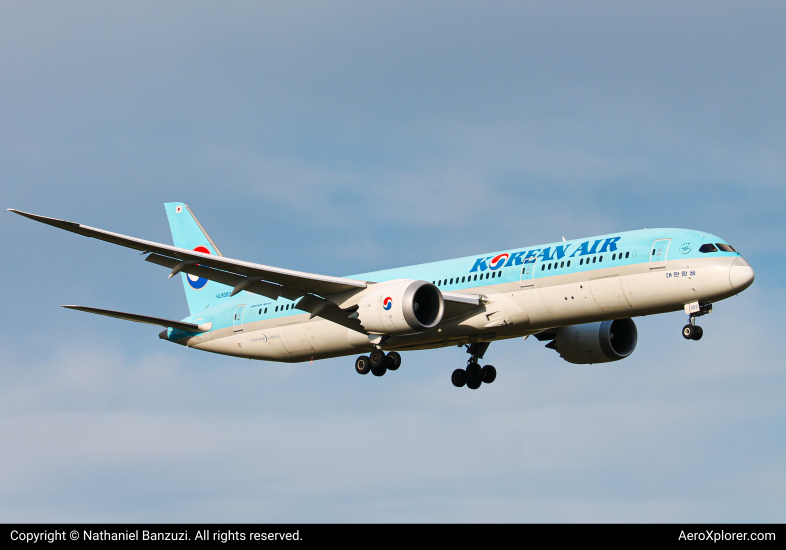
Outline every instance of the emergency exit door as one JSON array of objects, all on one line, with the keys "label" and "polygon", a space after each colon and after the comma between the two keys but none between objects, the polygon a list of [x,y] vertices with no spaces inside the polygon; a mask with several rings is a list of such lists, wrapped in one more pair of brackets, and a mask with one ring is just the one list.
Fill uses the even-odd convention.
[{"label": "emergency exit door", "polygon": [[524,264],[522,268],[521,273],[520,284],[522,289],[529,289],[533,288],[534,284],[534,268],[535,264]]},{"label": "emergency exit door", "polygon": [[662,239],[654,241],[650,256],[650,270],[665,269],[667,253],[670,243],[670,239]]},{"label": "emergency exit door", "polygon": [[240,305],[235,308],[233,320],[233,328],[235,334],[239,333],[243,331],[243,319],[244,315],[245,305]]}]

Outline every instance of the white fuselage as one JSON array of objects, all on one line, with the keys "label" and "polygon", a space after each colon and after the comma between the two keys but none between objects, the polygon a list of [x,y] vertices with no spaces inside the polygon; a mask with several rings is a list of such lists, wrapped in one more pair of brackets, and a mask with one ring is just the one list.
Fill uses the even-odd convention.
[{"label": "white fuselage", "polygon": [[[708,257],[669,260],[655,267],[646,261],[629,265],[615,265],[611,261],[603,268],[495,284],[484,284],[461,291],[485,296],[484,303],[466,314],[445,320],[433,329],[421,333],[390,337],[381,344],[384,350],[405,350],[430,348],[526,336],[549,328],[682,310],[685,304],[697,301],[712,302],[727,298],[743,290],[732,285],[732,263],[743,268],[748,265],[741,257]],[[254,315],[247,315],[241,323],[181,340],[182,344],[205,351],[260,360],[296,362],[367,352],[380,340],[376,335],[365,335],[322,318],[303,313],[275,319],[254,320]],[[242,301],[226,308],[229,316]],[[258,298],[248,294],[248,304]]]}]

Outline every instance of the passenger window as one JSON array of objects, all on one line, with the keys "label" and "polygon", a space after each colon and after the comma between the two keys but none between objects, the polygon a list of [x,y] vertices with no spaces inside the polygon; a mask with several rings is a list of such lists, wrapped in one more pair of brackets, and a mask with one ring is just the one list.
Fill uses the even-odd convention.
[{"label": "passenger window", "polygon": [[547,269],[550,270],[551,270],[552,266],[551,262],[550,264],[549,262]]},{"label": "passenger window", "polygon": [[570,267],[570,259],[567,263],[567,267]]},{"label": "passenger window", "polygon": [[523,275],[525,271],[525,268],[522,268],[521,273]]},{"label": "passenger window", "polygon": [[451,278],[449,284],[451,284],[452,286],[453,282],[453,278]]},{"label": "passenger window", "polygon": [[656,251],[655,248],[653,248],[651,254],[653,256],[654,256]]},{"label": "passenger window", "polygon": [[477,273],[474,277],[474,280],[477,281],[478,277]]},{"label": "passenger window", "polygon": [[265,308],[264,312],[266,315],[267,311],[267,308]]},{"label": "passenger window", "polygon": [[592,263],[596,263],[597,259],[597,257],[593,257],[592,259]]},{"label": "passenger window", "polygon": [[278,306],[276,306],[275,311],[276,312],[278,312]]},{"label": "passenger window", "polygon": [[487,273],[486,275],[486,279],[489,279],[490,275],[490,273]]},{"label": "passenger window", "polygon": [[561,261],[560,268],[562,268],[564,267],[564,262],[565,264],[564,260],[562,263]]},{"label": "passenger window", "polygon": [[599,256],[599,260],[597,261],[602,262],[603,260],[603,256],[601,256],[603,255]]},{"label": "passenger window", "polygon": [[544,264],[542,264],[542,271],[546,271],[545,270],[546,265]]},{"label": "passenger window", "polygon": [[258,315],[261,315],[262,313],[262,309],[260,308],[258,312]]},{"label": "passenger window", "polygon": [[465,282],[465,278],[463,275],[461,281],[463,283]]},{"label": "passenger window", "polygon": [[627,257],[628,259],[630,252],[626,252],[625,257],[626,259]]},{"label": "passenger window", "polygon": [[736,250],[731,246],[727,244],[720,243],[716,243],[716,245],[721,251],[728,252],[736,252]]},{"label": "passenger window", "polygon": [[583,265],[583,259],[580,259],[580,265]]},{"label": "passenger window", "polygon": [[708,243],[703,245],[698,250],[702,253],[707,253],[716,252],[718,251],[716,247],[712,244]]},{"label": "passenger window", "polygon": [[612,260],[615,260],[616,258],[616,254],[613,254],[612,256]]}]

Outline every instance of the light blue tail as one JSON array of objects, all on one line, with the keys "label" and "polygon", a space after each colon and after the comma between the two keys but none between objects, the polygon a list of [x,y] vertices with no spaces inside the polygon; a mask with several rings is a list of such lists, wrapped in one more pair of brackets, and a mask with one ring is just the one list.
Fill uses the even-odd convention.
[{"label": "light blue tail", "polygon": [[[207,233],[190,210],[187,205],[179,202],[164,203],[172,235],[174,246],[219,256],[223,256]],[[199,277],[181,272],[182,279],[191,316],[209,307],[223,300],[232,291],[231,287]]]}]

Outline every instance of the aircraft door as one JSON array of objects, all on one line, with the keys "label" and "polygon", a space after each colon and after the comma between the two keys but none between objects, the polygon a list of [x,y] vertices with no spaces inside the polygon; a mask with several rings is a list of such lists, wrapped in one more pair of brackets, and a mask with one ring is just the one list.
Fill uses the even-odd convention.
[{"label": "aircraft door", "polygon": [[520,281],[520,285],[522,289],[529,289],[533,288],[534,282],[534,271],[535,263],[529,263],[522,266]]},{"label": "aircraft door", "polygon": [[650,270],[665,269],[667,253],[670,243],[670,239],[660,239],[653,242],[650,258]]},{"label": "aircraft door", "polygon": [[244,311],[246,306],[245,305],[240,305],[235,308],[233,319],[233,331],[235,335],[244,331]]}]

